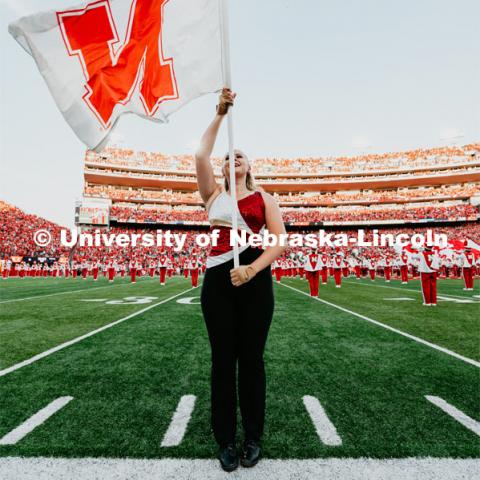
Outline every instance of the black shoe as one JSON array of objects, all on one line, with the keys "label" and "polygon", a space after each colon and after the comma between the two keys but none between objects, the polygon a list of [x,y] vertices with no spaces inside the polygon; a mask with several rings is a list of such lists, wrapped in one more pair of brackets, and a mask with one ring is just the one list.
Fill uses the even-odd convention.
[{"label": "black shoe", "polygon": [[247,468],[254,467],[258,462],[260,457],[261,451],[260,444],[252,440],[249,440],[244,442],[242,455],[241,460],[241,465]]},{"label": "black shoe", "polygon": [[226,446],[220,448],[219,454],[219,458],[222,469],[227,472],[231,472],[238,468],[239,460],[235,444],[231,443]]}]

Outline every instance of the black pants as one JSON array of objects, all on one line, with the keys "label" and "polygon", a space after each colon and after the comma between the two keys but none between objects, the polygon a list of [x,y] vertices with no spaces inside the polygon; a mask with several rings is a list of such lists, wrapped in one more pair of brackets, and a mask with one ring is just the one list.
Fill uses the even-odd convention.
[{"label": "black pants", "polygon": [[[263,269],[249,282],[239,287],[233,287],[230,278],[230,271],[233,267],[233,260],[224,264],[207,269],[201,293],[201,305],[210,341],[212,358],[211,379],[211,419],[213,432],[217,443],[222,446],[235,441],[237,410],[237,391],[236,370],[238,362],[238,394],[245,438],[259,442],[263,433],[265,413],[266,383],[263,354],[266,341],[273,314],[274,304],[272,281],[270,268]],[[240,265],[252,263],[263,251],[249,248],[240,255]]]}]

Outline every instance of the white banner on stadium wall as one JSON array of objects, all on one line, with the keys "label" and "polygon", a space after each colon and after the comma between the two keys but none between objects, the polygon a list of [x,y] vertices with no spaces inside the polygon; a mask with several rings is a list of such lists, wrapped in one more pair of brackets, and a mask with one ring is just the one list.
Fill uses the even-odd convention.
[{"label": "white banner on stadium wall", "polygon": [[108,142],[108,138],[120,115],[129,112],[153,120],[165,122],[172,113],[199,96],[220,90],[223,85],[221,11],[220,0],[93,0],[75,8],[39,13],[19,19],[9,26],[10,33],[34,59],[60,111],[77,136],[90,148],[100,150]]}]

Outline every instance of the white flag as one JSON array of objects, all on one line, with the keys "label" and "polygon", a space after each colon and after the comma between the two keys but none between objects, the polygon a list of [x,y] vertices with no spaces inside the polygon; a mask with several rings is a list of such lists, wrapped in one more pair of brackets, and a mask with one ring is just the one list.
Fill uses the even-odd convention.
[{"label": "white flag", "polygon": [[223,86],[222,61],[221,0],[98,0],[75,8],[40,13],[22,18],[9,26],[9,31],[34,59],[51,92],[58,107],[75,133],[89,148],[100,149],[106,144],[113,127],[122,113],[131,112],[153,120],[165,122],[169,115],[199,96],[220,90]]}]

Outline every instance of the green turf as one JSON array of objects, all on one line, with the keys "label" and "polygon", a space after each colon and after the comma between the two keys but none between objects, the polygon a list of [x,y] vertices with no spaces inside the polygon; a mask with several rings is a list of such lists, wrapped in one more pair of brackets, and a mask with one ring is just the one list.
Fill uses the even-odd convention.
[{"label": "green turf", "polygon": [[[96,282],[90,276],[84,280],[78,277],[74,280],[71,276],[68,279],[47,277],[47,278],[27,278],[22,279],[14,278],[10,278],[6,280],[0,280],[0,302],[10,302],[11,300],[25,298],[33,296],[37,297],[45,295],[60,294],[71,291],[79,291],[87,289],[95,289],[102,288],[108,284],[107,280],[101,275]],[[124,278],[125,279],[117,278],[114,284],[130,283],[130,279]]]},{"label": "green turf", "polygon": [[[360,457],[396,458],[411,457],[478,457],[480,445],[476,435],[425,400],[424,395],[437,395],[477,420],[480,416],[478,404],[480,380],[477,367],[304,296],[283,286],[275,286],[276,308],[265,356],[268,380],[267,416],[263,455],[270,458]],[[216,451],[209,427],[209,345],[199,305],[184,305],[172,300],[101,333],[0,378],[0,437],[56,398],[70,394],[75,400],[14,446],[0,446],[0,456],[130,457],[141,458],[178,457],[213,457]],[[22,310],[29,301],[3,304],[0,326],[16,321],[6,342],[0,332],[4,349],[17,351],[17,360],[40,348],[56,325],[58,338],[67,338],[84,329],[94,315],[99,323],[105,324],[146,307],[83,303],[78,300],[88,298],[123,298],[129,286],[120,284],[108,289],[63,295],[34,300],[29,309]],[[478,337],[478,330],[471,322],[457,321],[455,315],[465,307],[478,310],[478,305],[445,303],[436,312],[405,302],[389,305],[383,298],[398,295],[394,290],[345,285],[340,291],[330,285],[321,289],[322,298],[348,307],[381,322],[399,322],[415,311],[416,319],[405,320],[400,329],[431,340],[452,337],[451,322],[455,322],[459,333],[451,338],[448,348],[466,355],[474,356],[465,337]],[[186,394],[197,395],[197,403],[184,440],[179,447],[162,448],[160,444],[180,397]],[[329,448],[320,442],[302,403],[303,395],[317,396],[343,440],[342,446]],[[165,298],[190,288],[188,282],[178,278],[162,289],[157,282],[146,280],[133,287],[135,294]],[[283,279],[287,283],[304,290],[306,286],[302,280]],[[389,320],[383,317],[388,310],[400,310]],[[415,331],[415,322],[431,325],[420,331]],[[44,326],[29,334],[31,325],[36,322]],[[200,290],[183,295],[199,297]],[[354,296],[348,301],[343,299],[348,291]],[[19,346],[29,340],[29,348],[24,350]]]},{"label": "green turf", "polygon": [[[63,283],[70,287],[59,288],[57,279],[49,279],[45,282],[50,284],[50,290],[45,290],[44,279],[38,279],[40,293],[36,294],[33,290],[34,286],[28,285],[28,294],[8,303],[0,304],[0,336],[3,348],[0,349],[0,370],[65,342],[89,332],[144,308],[150,304],[109,305],[102,302],[85,302],[93,299],[120,300],[126,297],[143,296],[157,297],[152,303],[161,301],[176,293],[179,285],[187,289],[189,285],[186,280],[178,278],[171,279],[167,285],[160,287],[157,281],[148,278],[140,278],[135,285],[127,279],[109,283],[103,278],[96,282],[90,279],[84,281],[80,279],[72,281],[63,278]],[[17,279],[14,283],[23,282]],[[30,298],[25,301],[20,298]]]},{"label": "green turf", "polygon": [[[328,284],[320,286],[319,297],[322,299],[371,318],[471,358],[480,360],[480,298],[476,299],[472,296],[480,293],[480,291],[466,292],[462,290],[463,284],[460,280],[442,280],[438,282],[440,298],[437,307],[426,307],[422,305],[423,301],[419,281],[412,281],[406,286],[395,280],[386,284],[383,279],[378,279],[374,282],[367,280],[357,281],[353,279],[344,279],[341,289],[335,289],[331,278]],[[284,278],[282,282],[308,292],[308,283],[299,279]],[[457,300],[469,300],[473,303],[457,303]],[[411,298],[411,301],[396,300],[400,298]]]}]

